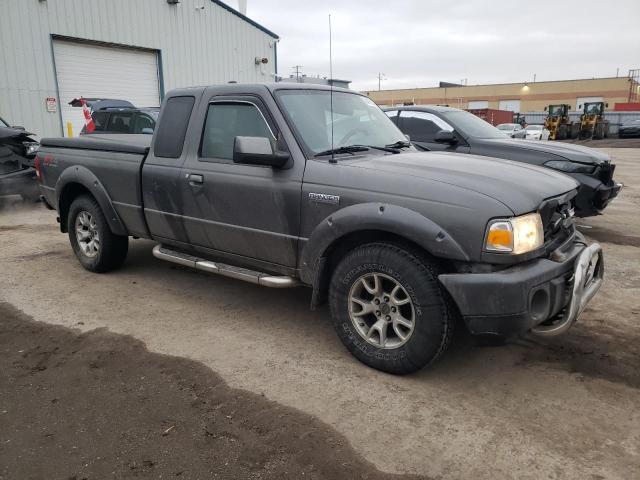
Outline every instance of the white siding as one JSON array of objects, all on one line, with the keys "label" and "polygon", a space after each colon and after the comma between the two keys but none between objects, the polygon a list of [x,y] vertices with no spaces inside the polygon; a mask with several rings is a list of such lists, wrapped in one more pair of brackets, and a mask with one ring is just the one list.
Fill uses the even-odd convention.
[{"label": "white siding", "polygon": [[[160,51],[161,65],[165,92],[178,87],[223,83],[233,80],[241,82],[273,82],[275,63],[275,41],[271,36],[213,2],[206,0],[183,0],[177,5],[170,5],[164,0],[0,0],[0,111],[0,115],[12,124],[19,124],[41,136],[58,136],[62,134],[62,125],[58,100],[58,113],[46,113],[45,97],[58,97],[52,50],[52,35],[76,38],[156,50]],[[270,62],[266,65],[255,65],[255,57],[266,57]]]}]

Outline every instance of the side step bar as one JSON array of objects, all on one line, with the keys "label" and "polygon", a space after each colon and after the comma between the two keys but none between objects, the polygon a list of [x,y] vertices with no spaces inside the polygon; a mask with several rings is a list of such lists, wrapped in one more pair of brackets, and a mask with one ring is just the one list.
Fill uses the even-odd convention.
[{"label": "side step bar", "polygon": [[213,273],[241,280],[263,286],[274,288],[287,288],[299,286],[301,284],[295,278],[287,276],[275,276],[264,273],[220,263],[216,263],[176,251],[171,250],[161,245],[156,245],[153,249],[153,254],[156,258],[210,273]]}]

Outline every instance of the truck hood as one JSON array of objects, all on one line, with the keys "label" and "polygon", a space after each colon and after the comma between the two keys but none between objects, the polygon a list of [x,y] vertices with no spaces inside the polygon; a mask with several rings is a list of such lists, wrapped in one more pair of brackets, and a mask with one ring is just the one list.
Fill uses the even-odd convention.
[{"label": "truck hood", "polygon": [[504,139],[484,139],[481,141],[487,145],[498,145],[502,147],[535,152],[539,152],[541,157],[551,160],[561,157],[569,161],[587,164],[599,165],[605,162],[610,162],[610,157],[606,154],[592,148],[582,146],[573,144],[557,142],[544,142],[520,140],[506,138]]},{"label": "truck hood", "polygon": [[440,152],[409,152],[393,155],[370,156],[345,162],[351,166],[382,174],[419,178],[451,185],[491,197],[504,205],[517,215],[534,211],[545,199],[563,194],[577,188],[578,183],[569,176],[546,168],[510,161],[475,155]]}]

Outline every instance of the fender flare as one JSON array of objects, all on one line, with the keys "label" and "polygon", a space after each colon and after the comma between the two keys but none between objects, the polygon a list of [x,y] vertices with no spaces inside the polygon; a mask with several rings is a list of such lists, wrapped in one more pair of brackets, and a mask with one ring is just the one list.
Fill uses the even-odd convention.
[{"label": "fender flare", "polygon": [[67,228],[66,222],[68,211],[62,211],[62,197],[67,187],[72,184],[79,184],[88,190],[96,200],[101,208],[112,232],[117,235],[127,236],[127,232],[105,188],[94,173],[84,166],[70,166],[61,173],[56,183],[55,189],[60,219],[60,228],[62,232],[66,232]]},{"label": "fender flare", "polygon": [[319,259],[324,257],[328,248],[341,238],[349,234],[361,231],[374,230],[391,233],[405,238],[422,247],[433,256],[446,258],[452,260],[468,261],[469,257],[462,248],[444,229],[434,222],[416,211],[404,207],[379,203],[363,203],[349,206],[335,212],[326,218],[314,229],[302,251],[300,267],[300,276],[305,283],[313,285],[317,282]]}]

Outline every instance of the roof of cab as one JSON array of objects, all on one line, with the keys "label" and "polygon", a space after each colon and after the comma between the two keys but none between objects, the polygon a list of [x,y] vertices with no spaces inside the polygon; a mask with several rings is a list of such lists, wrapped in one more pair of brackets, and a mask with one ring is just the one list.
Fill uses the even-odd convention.
[{"label": "roof of cab", "polygon": [[167,93],[167,97],[190,95],[198,95],[209,89],[221,90],[226,93],[255,93],[268,91],[273,92],[280,90],[314,90],[340,92],[363,95],[359,92],[345,88],[323,85],[298,83],[290,82],[273,82],[271,83],[230,83],[181,88],[172,90]]}]

